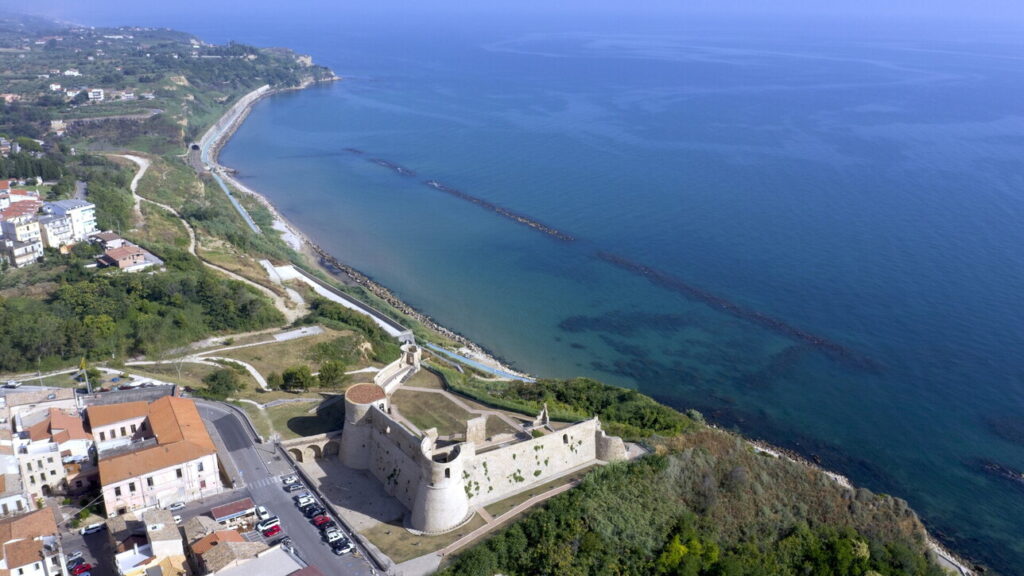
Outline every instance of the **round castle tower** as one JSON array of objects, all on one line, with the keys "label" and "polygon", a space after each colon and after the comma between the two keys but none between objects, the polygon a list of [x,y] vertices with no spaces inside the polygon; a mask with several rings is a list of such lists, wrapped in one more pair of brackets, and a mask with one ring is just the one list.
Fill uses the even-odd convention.
[{"label": "round castle tower", "polygon": [[410,521],[411,527],[425,533],[440,533],[456,528],[469,516],[469,498],[466,492],[464,474],[465,462],[473,458],[475,450],[471,444],[458,444],[445,451],[433,452],[433,439],[426,437],[421,445],[421,461],[422,478],[415,499]]},{"label": "round castle tower", "polygon": [[387,411],[388,399],[383,388],[375,384],[364,383],[351,386],[345,393],[345,422],[341,437],[340,456],[342,463],[346,466],[353,469],[368,469],[370,465],[370,454],[369,445],[371,434],[371,425],[369,413],[372,406],[376,406],[382,410]]}]

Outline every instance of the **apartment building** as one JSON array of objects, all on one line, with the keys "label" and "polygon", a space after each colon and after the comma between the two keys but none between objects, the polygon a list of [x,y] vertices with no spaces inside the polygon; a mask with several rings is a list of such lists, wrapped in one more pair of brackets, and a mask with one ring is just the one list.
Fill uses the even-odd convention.
[{"label": "apartment building", "polygon": [[192,400],[166,396],[151,403],[140,402],[88,407],[87,418],[98,453],[99,478],[108,516],[114,516],[155,507],[163,507],[174,502],[186,502],[222,492],[216,449]]},{"label": "apartment building", "polygon": [[47,507],[33,512],[0,520],[0,573],[21,576],[67,576],[62,548],[53,511]]}]

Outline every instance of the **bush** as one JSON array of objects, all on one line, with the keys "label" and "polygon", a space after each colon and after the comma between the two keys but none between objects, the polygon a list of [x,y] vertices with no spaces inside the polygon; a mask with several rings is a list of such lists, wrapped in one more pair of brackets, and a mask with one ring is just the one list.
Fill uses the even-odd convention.
[{"label": "bush", "polygon": [[212,399],[223,400],[243,387],[237,372],[230,368],[220,368],[203,377],[203,381],[208,387],[203,390],[197,390],[195,393],[200,396]]}]

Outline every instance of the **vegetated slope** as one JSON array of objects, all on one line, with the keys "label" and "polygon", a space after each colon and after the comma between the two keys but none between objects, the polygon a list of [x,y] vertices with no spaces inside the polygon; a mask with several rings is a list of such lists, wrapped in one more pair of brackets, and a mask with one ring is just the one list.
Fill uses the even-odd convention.
[{"label": "vegetated slope", "polygon": [[[450,576],[489,574],[530,575],[616,574],[715,575],[942,575],[941,570],[928,559],[924,528],[905,501],[845,487],[820,471],[803,464],[756,452],[744,439],[688,419],[687,433],[648,439],[657,453],[634,462],[613,464],[591,472],[580,486],[555,498],[490,539],[461,554],[443,573]],[[553,393],[571,408],[583,410],[595,404],[584,392],[612,398],[619,390],[587,379],[561,382],[548,381],[530,392],[530,385],[496,384],[507,401],[518,395],[531,399]],[[605,412],[606,427],[643,428],[649,424],[642,411]]]}]

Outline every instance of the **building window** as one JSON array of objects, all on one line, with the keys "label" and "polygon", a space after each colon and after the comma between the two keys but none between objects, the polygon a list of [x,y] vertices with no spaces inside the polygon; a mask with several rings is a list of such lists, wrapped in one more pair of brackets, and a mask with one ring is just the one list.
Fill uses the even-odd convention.
[{"label": "building window", "polygon": [[201,480],[200,483],[200,488],[202,489],[206,489],[207,485],[207,484],[206,480]]},{"label": "building window", "polygon": [[176,477],[180,479],[181,478],[183,477],[182,469],[181,468],[177,468],[179,469],[176,469]]},{"label": "building window", "polygon": [[200,461],[197,468],[198,472],[203,472],[204,470],[204,466],[202,461]]},{"label": "building window", "polygon": [[26,466],[27,466],[27,470],[30,472],[33,470],[31,461],[30,463],[29,461]]},{"label": "building window", "polygon": [[147,482],[147,486],[151,488],[154,486],[154,482],[152,477],[148,477],[146,480]]},{"label": "building window", "polygon": [[568,445],[569,441],[567,434],[563,434],[563,443]]},{"label": "building window", "polygon": [[101,431],[99,435],[101,441],[105,441],[106,440],[106,436],[105,432]]},{"label": "building window", "polygon": [[2,506],[3,514],[6,515],[9,513],[9,507],[7,503],[3,503]]},{"label": "building window", "polygon": [[81,488],[83,485],[82,481],[80,480],[76,480],[75,483],[76,488]]},{"label": "building window", "polygon": [[30,483],[34,485],[36,482],[35,477],[34,475],[30,475]]},{"label": "building window", "polygon": [[451,477],[450,468],[446,468],[445,471],[445,478],[449,478]]},{"label": "building window", "polygon": [[48,457],[47,460],[48,463],[51,464],[53,463],[53,457]]},{"label": "building window", "polygon": [[120,497],[121,495],[121,488],[119,487],[115,487],[114,491],[115,497]]},{"label": "building window", "polygon": [[129,491],[133,493],[136,491],[136,487],[134,482],[130,482],[128,486],[129,486]]},{"label": "building window", "polygon": [[56,475],[56,471],[55,470],[51,470],[49,474],[50,474],[51,478],[52,477]]},{"label": "building window", "polygon": [[136,433],[137,429],[137,426],[134,424],[133,423],[130,427],[133,434]]},{"label": "building window", "polygon": [[120,429],[120,432],[122,437],[127,435],[126,428],[122,426]]}]

